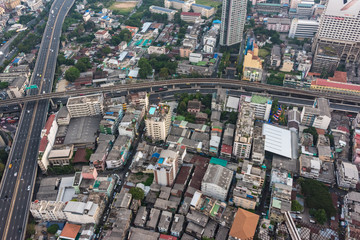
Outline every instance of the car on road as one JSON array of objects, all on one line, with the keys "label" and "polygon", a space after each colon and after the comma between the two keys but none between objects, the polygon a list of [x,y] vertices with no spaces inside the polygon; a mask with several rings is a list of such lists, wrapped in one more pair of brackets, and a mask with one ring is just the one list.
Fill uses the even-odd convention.
[{"label": "car on road", "polygon": [[310,219],[309,222],[315,224],[316,222],[314,220]]},{"label": "car on road", "polygon": [[125,175],[126,179],[129,175],[129,172],[128,171]]},{"label": "car on road", "polygon": [[28,185],[27,190],[28,191],[30,191],[31,187],[32,186]]},{"label": "car on road", "polygon": [[12,167],[12,164],[9,164],[9,169],[13,168]]},{"label": "car on road", "polygon": [[14,175],[15,178],[17,176],[17,172],[15,172]]}]

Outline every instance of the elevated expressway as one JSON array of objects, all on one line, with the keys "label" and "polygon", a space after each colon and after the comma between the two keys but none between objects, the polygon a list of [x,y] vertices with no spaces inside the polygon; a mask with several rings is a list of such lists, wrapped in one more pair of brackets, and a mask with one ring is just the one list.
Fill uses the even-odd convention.
[{"label": "elevated expressway", "polygon": [[[9,156],[5,171],[0,186],[0,239],[13,240],[24,239],[34,184],[37,172],[37,161],[40,138],[41,131],[46,121],[49,105],[49,99],[41,99],[37,100],[24,102],[23,109],[17,130]],[[46,27],[44,32],[35,67],[30,81],[32,85],[36,84],[39,89],[32,89],[28,90],[28,97],[33,97],[39,94],[51,92],[52,88],[57,58],[63,21],[75,0],[55,0],[52,5]],[[13,98],[9,103],[14,103]]]}]

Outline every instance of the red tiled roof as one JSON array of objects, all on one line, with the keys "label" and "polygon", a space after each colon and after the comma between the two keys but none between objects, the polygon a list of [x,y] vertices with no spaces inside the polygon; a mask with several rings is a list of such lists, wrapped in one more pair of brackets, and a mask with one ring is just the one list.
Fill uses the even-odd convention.
[{"label": "red tiled roof", "polygon": [[353,90],[360,91],[360,85],[351,84],[347,83],[343,83],[331,81],[330,80],[322,79],[319,78],[314,81],[312,81],[311,85],[316,85],[329,87],[343,89]]},{"label": "red tiled roof", "polygon": [[201,13],[189,12],[182,12],[181,15],[184,16],[201,16]]},{"label": "red tiled roof", "polygon": [[40,152],[44,152],[48,143],[47,136],[44,136],[41,140],[40,142],[39,151]]},{"label": "red tiled roof", "polygon": [[319,73],[314,72],[310,72],[306,75],[311,76],[316,76],[320,77],[322,75]]},{"label": "red tiled roof", "polygon": [[349,133],[350,133],[348,128],[347,128],[343,126],[338,126],[337,129],[341,131],[343,131]]},{"label": "red tiled roof", "polygon": [[224,144],[223,144],[221,148],[221,152],[229,154],[232,154],[232,146],[231,146]]},{"label": "red tiled roof", "polygon": [[172,236],[163,234],[160,234],[160,238],[158,239],[165,240],[177,240],[177,237]]},{"label": "red tiled roof", "polygon": [[46,129],[46,134],[48,134],[51,128],[53,122],[55,118],[55,114],[51,114],[53,115],[50,115],[45,125],[44,129]]},{"label": "red tiled roof", "polygon": [[66,224],[63,229],[61,233],[60,238],[75,239],[81,228],[81,226],[79,225],[67,223]]},{"label": "red tiled roof", "polygon": [[88,162],[85,157],[86,156],[86,152],[85,148],[80,148],[76,151],[73,161],[73,163],[86,163]]},{"label": "red tiled roof", "polygon": [[336,71],[335,72],[333,77],[329,77],[329,80],[333,81],[338,82],[346,83],[347,81],[347,74],[346,72]]}]

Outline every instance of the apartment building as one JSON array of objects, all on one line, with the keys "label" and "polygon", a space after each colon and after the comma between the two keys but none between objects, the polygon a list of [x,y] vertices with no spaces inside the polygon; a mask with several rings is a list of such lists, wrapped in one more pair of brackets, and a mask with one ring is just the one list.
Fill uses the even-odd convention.
[{"label": "apartment building", "polygon": [[314,106],[310,107],[305,106],[302,111],[301,114],[301,124],[307,126],[311,126],[317,128],[326,130],[328,127],[330,123],[331,119],[331,113],[328,100],[323,98],[316,98],[313,105]]},{"label": "apartment building", "polygon": [[222,166],[218,165],[209,164],[203,179],[201,183],[201,191],[206,195],[214,198],[220,200],[224,201],[226,200],[233,176],[233,172],[230,170]]},{"label": "apartment building", "polygon": [[288,32],[289,32],[291,20],[288,18],[268,18],[267,22],[266,23],[266,27],[268,30],[272,30],[283,33]]},{"label": "apartment building", "polygon": [[247,5],[247,1],[243,0],[223,0],[221,21],[220,36],[220,45],[225,46],[229,46],[240,43],[243,39],[243,33],[246,17]]},{"label": "apartment building", "polygon": [[316,157],[303,154],[302,154],[299,159],[300,167],[300,176],[308,178],[317,179],[318,179],[320,172],[322,163],[320,159]]},{"label": "apartment building", "polygon": [[106,159],[106,165],[108,169],[118,168],[121,167],[126,164],[126,162],[128,158],[131,144],[131,138],[127,136],[119,135],[115,142],[114,143],[111,150],[108,155]]},{"label": "apartment building", "polygon": [[266,121],[268,121],[270,114],[272,105],[272,101],[269,97],[258,95],[254,95],[251,97],[250,106],[254,108],[255,114],[255,118],[258,119]]},{"label": "apartment building", "polygon": [[243,100],[241,104],[237,122],[234,140],[233,150],[233,154],[236,159],[249,159],[251,151],[252,142],[253,134],[253,128],[255,116],[255,110],[250,104],[250,103]]},{"label": "apartment building", "polygon": [[269,219],[279,223],[284,221],[285,220],[284,216],[284,212],[291,211],[291,196],[292,186],[290,186],[278,183],[273,184],[272,192],[270,205],[269,214]]},{"label": "apartment building", "polygon": [[162,150],[159,157],[155,167],[154,174],[154,182],[162,186],[172,186],[173,183],[175,179],[179,169],[178,163],[179,153],[175,151],[169,150]]},{"label": "apartment building", "polygon": [[48,159],[48,156],[53,147],[55,140],[56,134],[58,130],[58,125],[56,121],[55,120],[55,115],[53,114],[54,115],[50,115],[41,133],[41,137],[39,149],[38,161],[37,161],[40,168],[44,173],[46,172],[50,163]]},{"label": "apartment building", "polygon": [[63,208],[64,210],[66,204],[62,202],[48,201],[40,201],[36,200],[33,202],[31,202],[30,207],[30,211],[33,217],[38,220],[45,221],[61,221],[66,220],[66,216],[63,211]]},{"label": "apartment building", "polygon": [[171,122],[171,118],[172,114],[170,106],[165,104],[160,104],[158,105],[154,105],[150,106],[145,118],[146,131],[146,135],[151,138],[155,141],[159,141],[160,140],[165,141],[168,134]]},{"label": "apartment building", "polygon": [[102,94],[94,94],[92,95],[81,96],[75,97],[70,97],[67,102],[67,108],[71,118],[83,117],[99,115],[103,114],[103,103],[104,99]]}]

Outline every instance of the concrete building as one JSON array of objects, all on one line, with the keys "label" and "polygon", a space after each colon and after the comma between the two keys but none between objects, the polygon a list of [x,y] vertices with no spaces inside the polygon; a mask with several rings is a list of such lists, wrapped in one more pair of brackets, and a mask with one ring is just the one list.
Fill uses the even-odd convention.
[{"label": "concrete building", "polygon": [[170,225],[172,221],[172,213],[168,211],[162,211],[159,222],[157,228],[159,232],[165,233],[169,231]]},{"label": "concrete building", "polygon": [[345,220],[349,225],[350,229],[351,228],[359,229],[360,215],[360,207],[359,209],[360,203],[360,193],[358,192],[352,191],[347,193],[344,197],[344,203],[343,207]]},{"label": "concrete building", "polygon": [[55,141],[56,134],[58,130],[58,125],[56,121],[55,120],[55,115],[50,115],[45,125],[44,129],[42,129],[39,150],[38,161],[37,161],[39,166],[42,171],[42,172],[46,172],[50,163],[48,159],[48,156],[54,145]]},{"label": "concrete building", "polygon": [[235,134],[234,137],[233,154],[236,159],[249,159],[251,151],[252,142],[253,134],[253,128],[255,117],[255,110],[247,101],[242,101],[237,121]]},{"label": "concrete building", "polygon": [[191,9],[196,13],[201,13],[202,16],[208,18],[214,15],[215,13],[215,8],[210,6],[203,5],[197,4],[196,5],[195,3],[191,5]]},{"label": "concrete building", "polygon": [[274,221],[277,222],[283,222],[285,218],[284,217],[284,213],[288,211],[291,211],[291,196],[292,186],[290,186],[278,183],[273,184],[272,192],[270,205],[269,214],[269,219]]},{"label": "concrete building", "polygon": [[191,12],[181,12],[180,16],[183,21],[191,23],[197,23],[201,21],[201,13]]},{"label": "concrete building", "polygon": [[340,61],[353,62],[359,62],[360,58],[360,2],[356,1],[350,1],[334,0],[326,2],[326,8],[323,14],[321,15],[319,28],[314,40],[312,50],[314,55],[312,71],[317,72],[321,72],[324,68],[329,71],[335,70]]},{"label": "concrete building", "polygon": [[61,221],[66,220],[66,216],[63,211],[65,207],[65,203],[63,202],[49,201],[42,201],[36,200],[33,202],[31,202],[30,207],[30,211],[33,217],[38,220],[45,221]]},{"label": "concrete building", "polygon": [[301,124],[307,126],[311,126],[317,128],[326,130],[328,127],[330,123],[331,119],[331,112],[328,100],[323,98],[316,98],[312,107],[306,107],[308,106],[303,107],[301,114]]},{"label": "concrete building", "polygon": [[271,64],[270,62],[271,67],[275,68],[280,67],[281,63],[281,49],[279,45],[274,45],[271,52],[271,56],[270,60]]},{"label": "concrete building", "polygon": [[209,164],[209,165],[203,179],[201,183],[201,189],[204,194],[210,196],[219,200],[225,201],[230,187],[233,175],[232,171],[222,166],[218,165]]},{"label": "concrete building", "polygon": [[85,202],[79,202],[69,201],[63,210],[67,220],[72,223],[84,224],[93,223],[91,224],[96,224],[98,223],[102,213],[100,208],[99,205],[91,201]]},{"label": "concrete building", "polygon": [[154,174],[154,182],[162,186],[172,186],[173,183],[176,177],[177,173],[179,169],[178,163],[179,153],[171,150],[162,150],[155,167]]},{"label": "concrete building", "polygon": [[313,38],[315,35],[317,31],[320,23],[314,20],[306,20],[302,19],[294,18],[291,23],[291,25],[289,33],[289,38],[298,38],[302,39],[307,38]]},{"label": "concrete building", "polygon": [[179,214],[175,214],[174,219],[171,226],[171,235],[176,237],[180,237],[183,232],[185,219],[184,215]]},{"label": "concrete building", "polygon": [[248,49],[247,53],[244,58],[243,67],[243,80],[252,81],[256,81],[258,82],[262,80],[262,76],[263,70],[262,65],[262,61],[258,55],[259,47],[254,43],[253,47],[254,46],[252,51]]},{"label": "concrete building", "polygon": [[351,188],[355,189],[357,184],[359,181],[359,173],[357,169],[356,165],[346,162],[340,162],[342,163],[338,163],[336,175],[339,188],[345,189],[347,190]]},{"label": "concrete building", "polygon": [[145,120],[146,130],[146,135],[156,141],[160,140],[165,141],[168,134],[171,122],[171,115],[172,115],[170,106],[164,104],[160,104],[158,105],[153,105],[149,107],[149,111],[147,112]]},{"label": "concrete building", "polygon": [[291,20],[288,18],[268,18],[267,22],[266,23],[266,27],[268,30],[272,30],[283,33],[288,32],[289,32]]},{"label": "concrete building", "polygon": [[167,50],[166,49],[165,47],[151,46],[147,49],[149,55],[154,54],[158,55],[165,54]]},{"label": "concrete building", "polygon": [[311,81],[310,89],[317,91],[332,93],[342,94],[351,95],[360,95],[360,86],[357,84],[346,83],[333,81],[330,80],[317,78],[316,80]]},{"label": "concrete building", "polygon": [[106,159],[106,165],[108,169],[118,168],[124,166],[126,163],[128,158],[131,145],[131,139],[127,136],[119,135],[115,142],[114,143],[111,150],[108,155]]},{"label": "concrete building", "polygon": [[247,1],[243,0],[223,0],[220,35],[220,45],[225,46],[230,46],[242,42],[243,38],[243,33],[246,17],[247,5]]},{"label": "concrete building", "polygon": [[257,95],[253,95],[251,98],[250,106],[254,108],[255,112],[255,118],[258,119],[266,121],[268,121],[270,115],[272,103],[272,100],[269,98],[265,96]]},{"label": "concrete building", "polygon": [[82,117],[92,116],[99,115],[103,114],[103,103],[104,99],[102,94],[95,94],[91,95],[82,96],[74,97],[70,97],[67,102],[67,108],[71,118]]},{"label": "concrete building", "polygon": [[318,179],[319,175],[320,175],[321,165],[322,163],[320,159],[319,161],[319,158],[302,154],[299,159],[300,167],[300,176],[308,178],[317,179]]},{"label": "concrete building", "polygon": [[196,2],[193,0],[184,1],[178,0],[165,0],[164,2],[164,6],[167,8],[171,8],[179,10],[182,10],[182,12],[189,12],[191,8],[191,5]]},{"label": "concrete building", "polygon": [[70,159],[73,157],[74,147],[72,144],[71,146],[67,146],[60,149],[53,149],[49,152],[48,156],[48,160],[51,165],[56,166],[62,166],[69,165],[70,163]]},{"label": "concrete building", "polygon": [[249,240],[254,238],[259,219],[258,215],[248,211],[239,208],[235,214],[233,223],[232,224],[229,234],[229,239],[233,240]]},{"label": "concrete building", "polygon": [[171,21],[174,19],[174,16],[177,11],[176,10],[172,10],[168,8],[165,8],[157,6],[152,5],[152,6],[149,7],[149,9],[151,13],[162,14],[166,14],[168,16],[168,20]]}]

